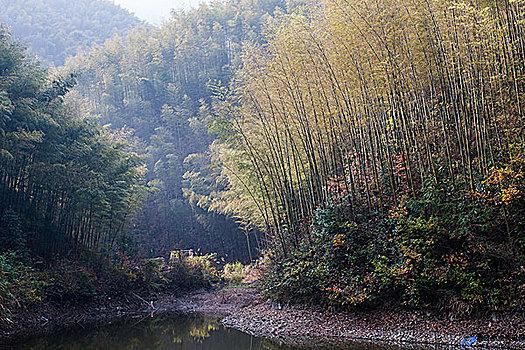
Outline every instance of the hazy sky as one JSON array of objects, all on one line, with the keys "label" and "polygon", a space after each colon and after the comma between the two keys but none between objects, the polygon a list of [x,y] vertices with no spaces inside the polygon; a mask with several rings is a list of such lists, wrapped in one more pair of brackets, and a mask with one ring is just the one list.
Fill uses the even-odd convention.
[{"label": "hazy sky", "polygon": [[168,18],[170,14],[170,10],[174,8],[177,9],[188,8],[194,6],[196,6],[205,0],[112,0],[116,3],[136,14],[140,18],[154,24],[158,24],[162,22],[162,20]]}]

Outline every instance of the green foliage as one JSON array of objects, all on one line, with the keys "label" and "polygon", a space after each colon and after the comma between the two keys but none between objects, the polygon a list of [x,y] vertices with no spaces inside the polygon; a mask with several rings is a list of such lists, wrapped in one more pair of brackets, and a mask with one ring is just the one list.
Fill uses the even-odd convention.
[{"label": "green foliage", "polygon": [[[428,182],[420,195],[406,201],[390,212],[388,217],[369,217],[359,222],[347,222],[349,209],[344,203],[317,211],[313,229],[314,240],[304,244],[290,257],[272,262],[265,278],[265,292],[272,298],[297,302],[319,302],[340,306],[365,307],[393,304],[418,308],[439,308],[461,313],[482,309],[498,310],[523,308],[523,296],[525,253],[514,244],[523,240],[523,223],[519,221],[513,222],[511,232],[500,222],[505,222],[508,207],[491,203],[460,191],[461,184]],[[520,205],[523,211],[523,201]]]},{"label": "green foliage", "polygon": [[219,273],[216,267],[217,264],[215,255],[208,255],[188,257],[172,260],[167,264],[163,258],[146,259],[139,262],[130,260],[126,257],[121,258],[120,267],[117,272],[126,278],[120,282],[121,286],[117,288],[122,294],[122,285],[128,285],[129,289],[147,293],[156,292],[164,292],[169,291],[173,292],[192,291],[198,289],[210,287],[214,283],[219,282],[220,278]]},{"label": "green foliage", "polygon": [[283,262],[276,263],[276,261],[272,261],[263,281],[265,288],[265,293],[270,297],[274,299],[299,303],[310,303],[323,300],[324,294],[322,290],[322,284],[327,278],[328,269],[324,261],[315,261],[311,255],[305,254],[295,254],[293,257]]},{"label": "green foliage", "polygon": [[35,271],[22,263],[16,253],[0,254],[0,324],[3,322],[8,322],[12,312],[16,309],[22,307],[27,307],[42,300],[42,292],[47,283],[43,275]]},{"label": "green foliage", "polygon": [[88,254],[79,259],[60,259],[50,266],[29,267],[26,262],[14,253],[0,254],[0,321],[0,325],[8,323],[11,316],[22,308],[30,307],[41,302],[80,305],[97,301],[118,300],[124,297],[132,297],[132,293],[147,295],[155,293],[181,293],[209,287],[220,280],[216,265],[215,256],[211,255],[188,258],[168,265],[162,258],[135,261],[123,256],[117,261],[111,261],[99,254]]},{"label": "green foliage", "polygon": [[[110,281],[118,274],[102,273],[65,258],[66,254],[78,258],[85,250],[110,251],[116,238],[123,234],[143,190],[141,160],[137,155],[127,151],[127,141],[97,125],[94,119],[90,119],[63,103],[63,97],[73,86],[76,77],[58,78],[51,82],[46,81],[46,71],[26,56],[24,51],[4,29],[0,29],[0,149],[0,257],[0,305],[7,316],[13,309],[25,307],[41,300],[68,301],[88,301],[103,293],[99,281]],[[52,268],[41,269],[43,257]],[[33,267],[38,262],[39,270]]]},{"label": "green foliage", "polygon": [[130,152],[127,138],[97,125],[95,118],[88,118],[79,110],[63,103],[63,97],[75,84],[75,75],[46,82],[46,72],[25,56],[25,52],[14,42],[7,31],[0,29],[0,95],[6,108],[0,113],[0,149],[4,156],[0,157],[0,218],[5,221],[0,230],[0,240],[6,241],[0,249],[13,249],[21,251],[27,243],[34,253],[51,257],[55,254],[86,247],[96,250],[109,249],[117,236],[124,232],[143,193],[143,163],[138,155]]},{"label": "green foliage", "polygon": [[96,274],[89,270],[82,267],[78,268],[75,263],[73,268],[63,265],[55,269],[48,274],[49,281],[45,292],[46,300],[54,302],[69,302],[77,304],[81,304],[91,301],[98,295],[96,285],[95,287]]},{"label": "green foliage", "polygon": [[121,271],[125,272],[133,282],[133,288],[138,289],[144,292],[163,292],[167,291],[178,292],[185,291],[185,292],[203,288],[207,288],[219,281],[219,273],[216,267],[216,255],[206,255],[202,256],[194,256],[171,260],[167,265],[163,258],[147,259],[138,264],[128,263],[122,266]]},{"label": "green foliage", "polygon": [[148,259],[144,261],[141,267],[141,275],[142,281],[147,289],[157,290],[161,290],[165,288],[170,281],[165,272],[166,268],[165,263],[163,259]]},{"label": "green foliage", "polygon": [[122,35],[128,32],[131,28],[141,25],[140,21],[127,11],[108,1],[96,0],[81,0],[73,1],[57,0],[49,1],[27,0],[0,0],[0,22],[8,25],[16,37],[29,45],[30,51],[44,61],[57,65],[62,65],[67,57],[76,54],[79,49],[86,49],[97,43],[101,43],[115,35]]},{"label": "green foliage", "polygon": [[220,281],[220,274],[217,268],[217,258],[216,254],[206,254],[208,255],[195,256],[191,256],[183,260],[183,265],[189,270],[190,275],[197,276],[201,279],[209,284]]},{"label": "green foliage", "polygon": [[377,218],[371,218],[367,221],[359,222],[345,220],[346,206],[334,205],[332,207],[317,211],[314,226],[313,241],[303,243],[299,249],[283,262],[278,259],[271,263],[265,284],[267,293],[273,298],[306,302],[327,302],[335,305],[350,306],[369,306],[376,305],[383,293],[390,289],[391,283],[389,276],[385,272],[389,267],[393,248],[387,237],[389,226],[383,221]]},{"label": "green foliage", "polygon": [[[488,307],[492,309],[511,308],[522,308],[520,286],[524,282],[525,272],[522,268],[525,261],[524,251],[515,245],[523,239],[523,222],[516,220],[507,226],[500,223],[508,222],[508,205],[494,205],[479,193],[468,194],[460,190],[461,185],[446,183],[436,184],[428,182],[422,195],[418,198],[409,200],[401,211],[396,213],[392,219],[395,223],[395,234],[402,260],[403,279],[399,279],[405,294],[402,296],[404,303],[420,306],[442,304],[449,306],[465,304],[471,307]],[[514,211],[523,212],[524,202],[520,199],[515,205]]]},{"label": "green foliage", "polygon": [[7,210],[1,218],[0,216],[0,254],[8,252],[17,252],[17,254],[27,256],[28,253],[27,240],[23,231],[21,218],[14,210]]}]

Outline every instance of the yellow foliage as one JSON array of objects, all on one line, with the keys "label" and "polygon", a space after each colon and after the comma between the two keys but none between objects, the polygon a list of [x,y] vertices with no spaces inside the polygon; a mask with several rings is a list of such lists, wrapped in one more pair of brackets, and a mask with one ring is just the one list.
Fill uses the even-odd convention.
[{"label": "yellow foliage", "polygon": [[[316,209],[334,201],[352,199],[354,208],[374,210],[400,207],[403,200],[416,194],[429,177],[469,183],[467,190],[474,194],[482,177],[488,186],[500,185],[505,188],[501,201],[508,201],[520,194],[511,182],[524,175],[518,167],[501,165],[496,159],[507,159],[510,153],[519,162],[524,152],[507,152],[502,145],[518,144],[524,120],[519,106],[523,98],[522,52],[525,40],[516,36],[518,24],[507,22],[507,10],[519,18],[525,15],[522,0],[512,2],[507,9],[492,2],[461,0],[322,0],[322,5],[309,17],[297,13],[279,16],[270,29],[268,46],[260,47],[247,46],[243,68],[236,76],[236,95],[228,109],[235,134],[227,141],[213,146],[230,185],[221,209],[263,229],[274,228],[269,237],[283,245],[294,238],[284,236],[299,231],[298,226],[312,218]],[[391,217],[406,215],[400,210],[390,210]],[[344,243],[339,237],[334,237],[334,248]],[[518,54],[508,55],[513,50]]]},{"label": "yellow foliage", "polygon": [[520,190],[513,186],[510,186],[510,187],[502,189],[501,194],[501,199],[502,203],[507,204],[508,204],[514,201],[522,196],[522,194]]},{"label": "yellow foliage", "polygon": [[333,244],[334,248],[338,248],[343,246],[346,238],[344,234],[338,234],[334,237]]}]

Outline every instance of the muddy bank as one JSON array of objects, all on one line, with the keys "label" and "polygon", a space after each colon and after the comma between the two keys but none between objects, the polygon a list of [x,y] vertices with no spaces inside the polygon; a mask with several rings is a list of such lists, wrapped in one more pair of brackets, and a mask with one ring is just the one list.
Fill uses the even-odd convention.
[{"label": "muddy bank", "polygon": [[178,297],[167,295],[143,297],[135,295],[118,300],[108,300],[103,303],[81,307],[73,307],[66,305],[48,305],[22,312],[15,316],[9,326],[0,327],[0,343],[10,341],[15,338],[22,339],[28,335],[46,334],[72,327],[89,327],[98,324],[106,324],[127,317],[145,317],[173,313],[198,313],[209,316],[221,318],[224,325],[255,336],[268,338],[277,342],[301,347],[326,346],[330,349],[349,342],[353,344],[362,343],[364,348],[370,348],[370,343],[391,344],[395,349],[398,345],[405,349],[460,349],[461,340],[467,336],[476,336],[478,340],[477,348],[525,349],[525,316],[521,314],[497,314],[487,315],[473,319],[452,319],[444,315],[404,311],[392,312],[378,311],[343,313],[330,311],[317,307],[284,306],[267,301],[253,288],[227,288],[213,291],[203,291],[186,296]]},{"label": "muddy bank", "polygon": [[152,308],[142,297],[138,296],[130,295],[117,300],[107,299],[81,305],[47,303],[39,304],[29,308],[17,310],[14,314],[9,317],[9,322],[0,324],[0,344],[11,344],[23,339],[40,335],[48,334],[65,329],[79,327],[89,327],[98,324],[106,324],[122,318],[146,315],[151,312]]},{"label": "muddy bank", "polygon": [[40,304],[26,309],[19,309],[10,317],[8,323],[0,323],[0,346],[4,344],[14,344],[30,337],[51,334],[65,329],[86,328],[101,326],[129,318],[138,318],[158,316],[168,314],[186,314],[197,313],[220,319],[233,314],[251,304],[257,294],[253,290],[235,289],[217,289],[208,291],[204,290],[185,295],[162,294],[156,295],[139,295],[134,293],[115,299],[99,299],[91,303],[81,305],[49,303]]}]

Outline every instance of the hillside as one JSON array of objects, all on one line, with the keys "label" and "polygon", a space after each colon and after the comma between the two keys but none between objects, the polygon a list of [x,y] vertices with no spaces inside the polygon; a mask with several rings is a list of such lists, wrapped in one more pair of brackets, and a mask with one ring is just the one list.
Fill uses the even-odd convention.
[{"label": "hillside", "polygon": [[[208,133],[207,125],[212,119],[210,107],[220,86],[228,85],[243,42],[250,40],[256,43],[262,43],[261,26],[275,9],[284,5],[280,0],[232,1],[218,2],[191,11],[174,14],[169,22],[157,29],[140,29],[132,31],[127,37],[113,39],[67,61],[65,71],[79,75],[79,84],[70,98],[78,97],[93,116],[100,116],[101,124],[109,124],[114,129],[131,129],[134,136],[139,140],[137,152],[147,154],[147,180],[154,189],[142,207],[131,236],[139,242],[138,247],[141,255],[165,255],[174,247],[198,247],[203,251],[241,260],[248,260],[251,250],[256,244],[253,231],[249,226],[250,248],[246,247],[246,238],[233,219],[210,210],[214,200],[206,191],[215,180],[211,176],[214,172],[205,153],[215,138]],[[210,179],[198,179],[200,175],[209,173]]]},{"label": "hillside", "polygon": [[123,35],[131,28],[141,25],[141,21],[124,9],[110,2],[103,0],[79,0],[75,1],[57,0],[0,0],[0,23],[8,26],[15,37],[20,40],[40,59],[50,64],[62,65],[66,57],[76,54],[79,49],[89,47],[96,43],[101,43],[116,34]]}]

